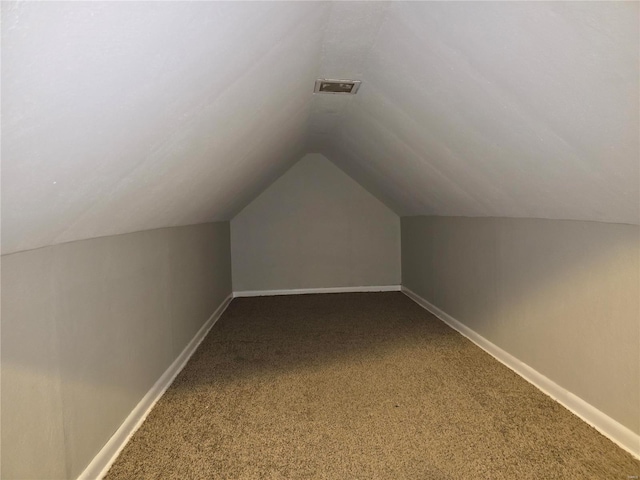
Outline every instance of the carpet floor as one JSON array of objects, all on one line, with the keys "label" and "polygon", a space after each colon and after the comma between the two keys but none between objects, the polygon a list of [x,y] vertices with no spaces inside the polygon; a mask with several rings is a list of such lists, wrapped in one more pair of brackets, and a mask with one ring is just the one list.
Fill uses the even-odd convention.
[{"label": "carpet floor", "polygon": [[399,292],[264,297],[235,299],[117,459],[106,479],[579,479],[627,479],[640,474],[640,462]]}]

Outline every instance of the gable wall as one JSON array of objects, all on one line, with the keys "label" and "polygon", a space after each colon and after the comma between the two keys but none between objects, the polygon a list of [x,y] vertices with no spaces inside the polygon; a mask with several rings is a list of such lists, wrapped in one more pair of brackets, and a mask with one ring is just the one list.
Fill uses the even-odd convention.
[{"label": "gable wall", "polygon": [[233,283],[234,291],[270,290],[365,286],[400,285],[400,218],[323,156],[312,154],[304,157],[241,212],[231,222],[231,240]]}]

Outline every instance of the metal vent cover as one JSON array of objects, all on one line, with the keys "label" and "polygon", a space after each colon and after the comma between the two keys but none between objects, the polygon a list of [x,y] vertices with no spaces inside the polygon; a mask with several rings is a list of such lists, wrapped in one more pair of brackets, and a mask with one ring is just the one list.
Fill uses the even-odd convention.
[{"label": "metal vent cover", "polygon": [[314,93],[333,94],[344,94],[351,95],[356,94],[362,82],[358,80],[334,79],[317,79],[315,83]]}]

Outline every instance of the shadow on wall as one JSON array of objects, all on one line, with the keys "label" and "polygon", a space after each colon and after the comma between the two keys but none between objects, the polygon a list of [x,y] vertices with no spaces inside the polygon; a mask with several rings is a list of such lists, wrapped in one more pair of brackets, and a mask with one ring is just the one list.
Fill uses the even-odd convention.
[{"label": "shadow on wall", "polygon": [[489,218],[406,217],[402,219],[403,285],[410,289],[498,346],[632,430],[640,433],[640,279],[640,226],[571,221]]}]

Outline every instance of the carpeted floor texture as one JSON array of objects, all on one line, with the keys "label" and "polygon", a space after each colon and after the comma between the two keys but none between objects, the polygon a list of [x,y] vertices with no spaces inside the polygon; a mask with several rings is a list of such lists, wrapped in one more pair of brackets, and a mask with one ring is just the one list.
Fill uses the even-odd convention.
[{"label": "carpeted floor texture", "polygon": [[235,299],[109,470],[108,479],[558,479],[627,479],[640,474],[640,462],[399,292],[285,296]]}]

